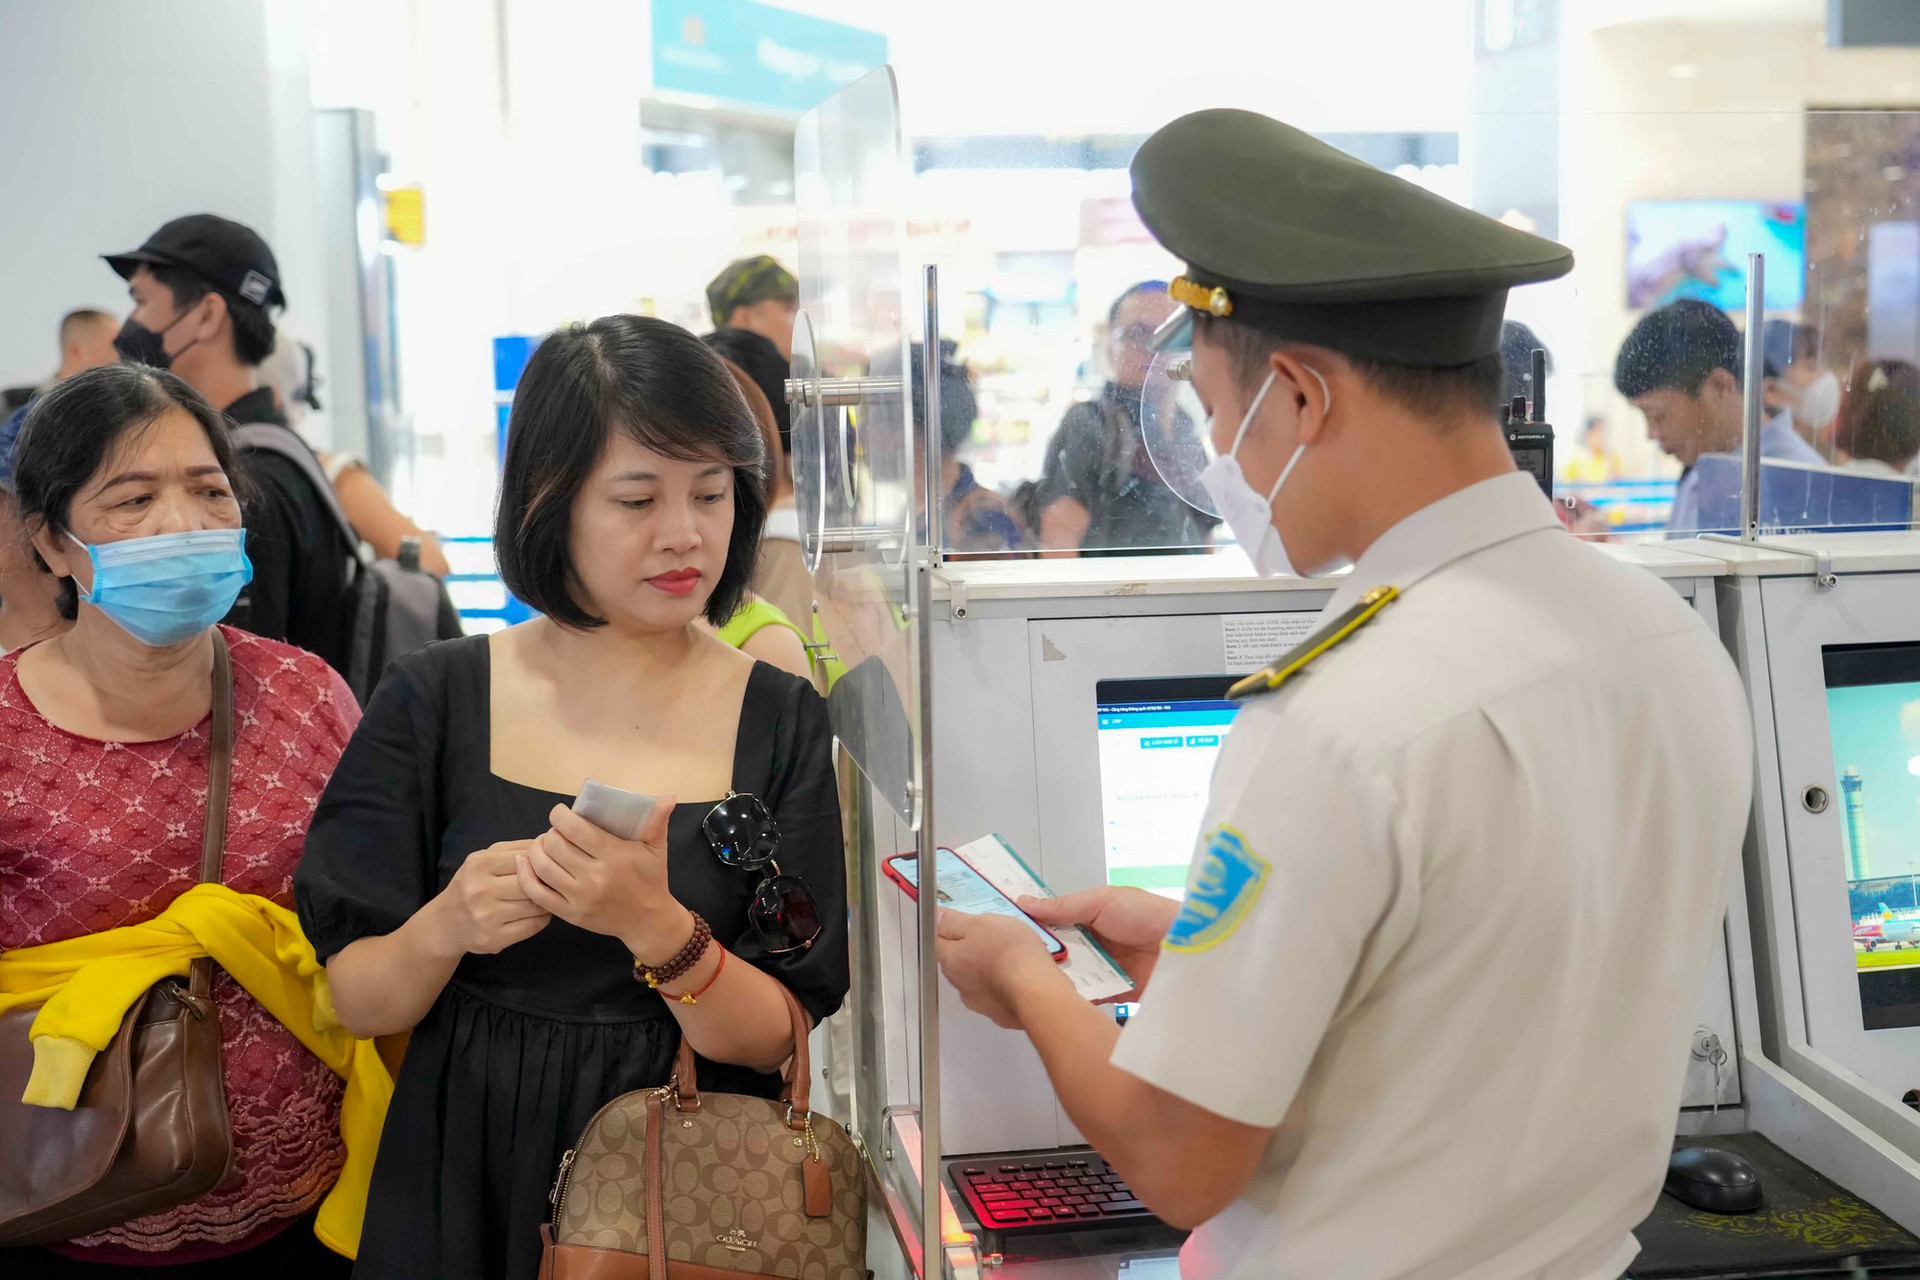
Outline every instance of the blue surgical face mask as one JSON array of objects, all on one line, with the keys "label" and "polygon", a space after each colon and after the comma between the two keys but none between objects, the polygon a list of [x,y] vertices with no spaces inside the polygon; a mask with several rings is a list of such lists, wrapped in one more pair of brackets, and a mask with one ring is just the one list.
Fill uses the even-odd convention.
[{"label": "blue surgical face mask", "polygon": [[80,590],[77,598],[100,609],[111,620],[148,647],[164,647],[180,643],[207,629],[231,610],[241,590],[253,579],[253,569],[244,549],[244,529],[209,529],[151,536],[90,545],[69,534],[89,555],[94,572],[91,589]]}]

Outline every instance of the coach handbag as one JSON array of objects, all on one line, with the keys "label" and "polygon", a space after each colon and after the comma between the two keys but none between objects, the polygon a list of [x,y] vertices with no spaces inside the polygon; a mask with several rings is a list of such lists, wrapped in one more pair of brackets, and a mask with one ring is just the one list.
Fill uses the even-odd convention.
[{"label": "coach handbag", "polygon": [[[67,1241],[196,1199],[217,1187],[232,1167],[232,1141],[222,1072],[221,1025],[212,997],[213,961],[205,956],[193,961],[187,981],[166,977],[132,1006],[110,1044],[91,1063],[78,1103],[72,1112],[20,1102],[35,1056],[28,1032],[39,1009],[22,1007],[0,1016],[0,1152],[0,1247]],[[233,750],[233,697],[231,663],[224,636],[215,628],[211,756],[200,878],[205,883],[221,879]]]},{"label": "coach handbag", "polygon": [[683,1038],[672,1083],[664,1088],[621,1095],[589,1120],[575,1149],[564,1154],[553,1194],[553,1220],[544,1226],[540,1280],[734,1280],[738,1277],[807,1277],[811,1280],[864,1280],[867,1200],[864,1161],[844,1128],[809,1111],[808,1023],[795,997],[782,986],[793,1027],[795,1050],[786,1073],[786,1101],[698,1092],[693,1052]]}]

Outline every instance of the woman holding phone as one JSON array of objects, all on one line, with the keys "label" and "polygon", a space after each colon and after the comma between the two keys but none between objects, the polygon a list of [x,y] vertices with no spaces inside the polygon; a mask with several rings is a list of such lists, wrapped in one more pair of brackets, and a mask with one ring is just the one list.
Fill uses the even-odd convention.
[{"label": "woman holding phone", "polygon": [[[532,356],[515,397],[495,532],[504,582],[544,616],[497,634],[441,643],[398,660],[375,696],[318,808],[295,884],[302,923],[328,968],[338,1015],[358,1035],[412,1032],[380,1150],[356,1276],[533,1277],[558,1158],[603,1103],[624,1092],[666,1084],[683,1034],[702,1060],[702,1088],[775,1096],[792,1041],[781,983],[817,1021],[837,1008],[848,985],[843,855],[826,708],[808,684],[727,646],[697,622],[723,623],[740,605],[765,515],[761,434],[721,362],[690,334],[659,320],[619,315],[551,333]],[[661,799],[637,840],[621,840],[570,812],[569,803],[588,779]]]}]

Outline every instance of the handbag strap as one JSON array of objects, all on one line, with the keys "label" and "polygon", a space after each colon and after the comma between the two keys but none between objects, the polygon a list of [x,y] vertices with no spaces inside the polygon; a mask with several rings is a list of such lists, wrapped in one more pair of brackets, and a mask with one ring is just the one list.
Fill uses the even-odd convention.
[{"label": "handbag strap", "polygon": [[[807,1016],[790,989],[775,979],[788,1010],[795,1049],[783,1075],[785,1086],[782,1100],[789,1104],[792,1118],[804,1122],[810,1115],[810,1072]],[[694,1051],[683,1033],[677,1054],[674,1081],[678,1109],[691,1112],[699,1110],[699,1094]]]},{"label": "handbag strap", "polygon": [[665,1222],[665,1183],[664,1130],[666,1126],[665,1100],[657,1091],[648,1100],[644,1158],[647,1207],[647,1250],[649,1261],[648,1276],[665,1278],[668,1274]]},{"label": "handbag strap", "polygon": [[223,633],[216,626],[212,631],[214,655],[212,678],[211,742],[208,778],[208,795],[199,878],[202,883],[219,883],[222,877],[234,748],[233,680],[229,650]]},{"label": "handbag strap", "polygon": [[[206,814],[199,877],[201,883],[219,883],[222,878],[234,749],[233,681],[230,652],[223,633],[217,626],[212,629],[213,651],[211,733]],[[211,1008],[212,960],[203,956],[192,963],[186,1000],[190,1008],[203,1017]]]}]

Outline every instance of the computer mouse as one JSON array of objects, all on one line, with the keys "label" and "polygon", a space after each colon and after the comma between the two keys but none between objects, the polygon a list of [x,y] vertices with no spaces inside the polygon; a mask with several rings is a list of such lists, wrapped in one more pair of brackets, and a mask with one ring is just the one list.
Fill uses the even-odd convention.
[{"label": "computer mouse", "polygon": [[1686,1147],[1675,1151],[1670,1159],[1663,1190],[1688,1206],[1703,1211],[1727,1214],[1746,1212],[1758,1208],[1762,1202],[1762,1190],[1756,1170],[1750,1161],[1738,1153],[1723,1149],[1703,1147]]}]

